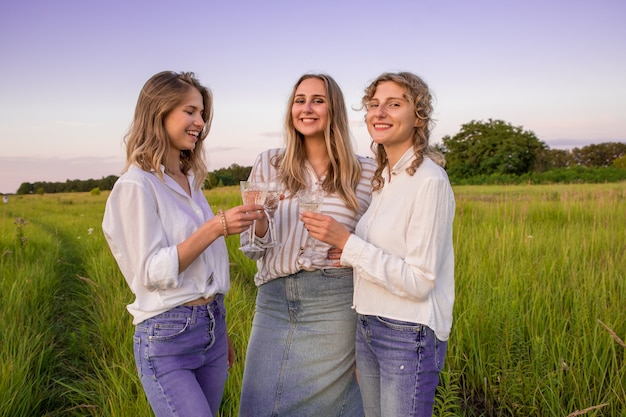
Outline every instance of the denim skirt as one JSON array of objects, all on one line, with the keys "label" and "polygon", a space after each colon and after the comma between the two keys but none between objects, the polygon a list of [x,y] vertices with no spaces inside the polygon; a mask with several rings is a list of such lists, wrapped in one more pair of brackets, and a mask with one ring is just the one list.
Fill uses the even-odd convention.
[{"label": "denim skirt", "polygon": [[355,352],[356,314],[352,308],[353,282],[352,268],[329,268],[324,270],[304,271],[270,281],[260,286],[257,293],[256,309],[247,351],[241,396],[239,417],[355,416],[363,417],[363,407],[355,375]]}]

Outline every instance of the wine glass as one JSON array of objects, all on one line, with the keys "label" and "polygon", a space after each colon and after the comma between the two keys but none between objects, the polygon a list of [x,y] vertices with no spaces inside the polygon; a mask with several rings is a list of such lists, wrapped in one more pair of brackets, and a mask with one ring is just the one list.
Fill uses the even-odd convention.
[{"label": "wine glass", "polygon": [[285,245],[277,240],[274,217],[274,214],[278,207],[278,204],[280,200],[280,195],[281,193],[276,182],[268,182],[267,185],[267,195],[264,203],[264,207],[268,221],[270,239],[269,242],[264,245],[266,247],[275,247],[282,246]]},{"label": "wine glass", "polygon": [[[248,181],[240,181],[240,186],[244,205],[245,204],[256,204],[263,205],[265,201],[267,193],[267,188],[261,184]],[[255,243],[255,232],[256,220],[254,220],[249,231],[249,240],[247,244],[239,248],[240,250],[248,252],[262,252],[264,249]]]},{"label": "wine glass", "polygon": [[[301,190],[296,193],[300,210],[304,212],[304,211],[320,213],[324,197],[324,191],[321,189],[313,189],[309,190]],[[315,248],[317,240],[309,236],[307,238],[307,243],[310,238],[312,240],[310,248],[305,250],[302,254],[303,258],[308,260],[303,262],[308,265],[312,258],[316,257]]]}]

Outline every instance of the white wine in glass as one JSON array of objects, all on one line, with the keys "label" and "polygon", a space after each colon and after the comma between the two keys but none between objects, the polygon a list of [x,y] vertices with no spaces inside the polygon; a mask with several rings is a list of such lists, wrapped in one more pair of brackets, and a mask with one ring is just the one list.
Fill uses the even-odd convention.
[{"label": "white wine in glass", "polygon": [[[240,186],[244,205],[245,204],[255,204],[264,205],[267,194],[267,188],[262,184],[258,184],[247,181],[240,181]],[[249,240],[247,244],[239,248],[240,250],[250,252],[261,252],[264,250],[254,242],[256,221],[253,221],[249,231]]]},{"label": "white wine in glass", "polygon": [[310,201],[306,202],[300,201],[299,204],[300,209],[303,213],[304,211],[320,213],[321,209],[322,203],[317,201]]},{"label": "white wine in glass", "polygon": [[[306,211],[320,213],[322,206],[325,192],[321,189],[314,189],[312,190],[302,190],[298,191],[297,195],[300,211],[304,212]],[[309,236],[308,235],[307,240],[311,239],[312,241],[310,249],[306,250],[301,255],[310,262],[312,258],[316,256],[315,249],[317,240]]]}]

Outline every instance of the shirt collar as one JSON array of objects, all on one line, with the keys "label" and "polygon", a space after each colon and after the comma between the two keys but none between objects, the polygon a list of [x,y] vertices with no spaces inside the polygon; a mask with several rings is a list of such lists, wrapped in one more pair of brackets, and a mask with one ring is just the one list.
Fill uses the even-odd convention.
[{"label": "shirt collar", "polygon": [[410,147],[390,170],[392,175],[394,175],[405,169],[415,158],[413,147]]}]

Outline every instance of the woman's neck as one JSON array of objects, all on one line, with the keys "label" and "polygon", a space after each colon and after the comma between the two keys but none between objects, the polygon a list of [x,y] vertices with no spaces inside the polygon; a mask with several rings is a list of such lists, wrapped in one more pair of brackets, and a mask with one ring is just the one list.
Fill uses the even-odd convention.
[{"label": "woman's neck", "polygon": [[180,150],[171,149],[164,163],[165,171],[170,175],[176,175],[182,172],[181,168],[180,157]]},{"label": "woman's neck", "polygon": [[165,165],[165,172],[170,175],[178,175],[182,173],[182,171],[180,167],[180,163],[175,165],[171,163],[167,163],[169,164]]},{"label": "woman's neck", "polygon": [[412,145],[409,143],[404,146],[398,146],[384,147],[390,171]]},{"label": "woman's neck", "polygon": [[306,158],[313,168],[318,178],[321,178],[326,172],[330,163],[330,157],[329,157],[324,138],[315,138],[309,137],[304,139],[304,145],[306,154]]}]

